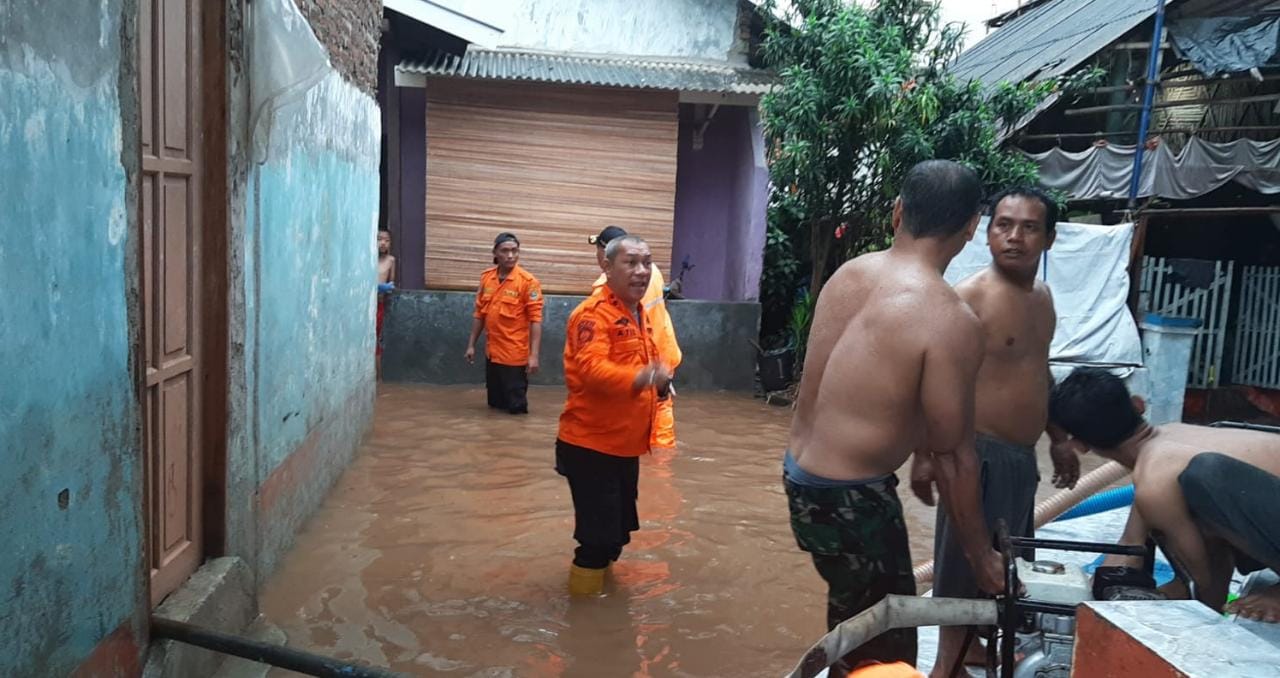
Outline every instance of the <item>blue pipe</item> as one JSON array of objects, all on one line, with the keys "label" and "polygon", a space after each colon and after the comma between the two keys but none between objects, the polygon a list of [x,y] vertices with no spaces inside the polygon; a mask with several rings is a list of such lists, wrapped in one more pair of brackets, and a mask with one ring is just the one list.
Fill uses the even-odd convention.
[{"label": "blue pipe", "polygon": [[1136,207],[1141,178],[1146,138],[1149,128],[1155,87],[1158,75],[1165,18],[1165,0],[1157,0],[1157,6],[1154,31],[1149,56],[1147,75],[1141,114],[1128,202],[1128,209],[1132,211]]},{"label": "blue pipe", "polygon": [[1131,505],[1134,497],[1134,486],[1131,484],[1126,486],[1105,491],[1094,495],[1076,505],[1053,520],[1055,522],[1093,515],[1107,511]]}]

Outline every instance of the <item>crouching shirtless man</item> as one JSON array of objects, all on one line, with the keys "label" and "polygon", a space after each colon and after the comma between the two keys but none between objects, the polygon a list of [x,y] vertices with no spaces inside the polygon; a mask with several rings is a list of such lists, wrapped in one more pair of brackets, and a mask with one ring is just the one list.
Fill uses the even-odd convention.
[{"label": "crouching shirtless man", "polygon": [[[1051,420],[1094,451],[1131,469],[1136,494],[1121,543],[1141,546],[1152,533],[1178,569],[1194,583],[1196,598],[1214,610],[1224,610],[1233,567],[1244,574],[1265,568],[1280,571],[1280,435],[1247,430],[1205,427],[1177,423],[1152,426],[1142,418],[1145,406],[1140,398],[1131,397],[1123,381],[1103,369],[1080,368],[1053,389],[1050,406]],[[1280,622],[1280,587],[1271,587],[1231,603],[1225,610],[1260,621]],[[1137,566],[1127,559],[1112,557],[1105,564]]]},{"label": "crouching shirtless man", "polygon": [[[818,572],[828,585],[827,625],[829,629],[877,603],[888,594],[916,595],[905,522],[896,490],[896,472],[916,449],[930,456],[941,498],[982,591],[999,593],[1003,584],[1001,561],[984,526],[974,448],[975,379],[984,354],[981,323],[941,275],[976,230],[982,193],[981,182],[971,170],[950,161],[927,161],[909,170],[893,212],[894,242],[887,251],[863,255],[841,266],[823,289],[818,301],[783,470],[793,532],[800,549],[810,554]],[[836,667],[849,670],[867,661],[915,663],[917,651],[915,628],[888,631],[844,658]]]}]

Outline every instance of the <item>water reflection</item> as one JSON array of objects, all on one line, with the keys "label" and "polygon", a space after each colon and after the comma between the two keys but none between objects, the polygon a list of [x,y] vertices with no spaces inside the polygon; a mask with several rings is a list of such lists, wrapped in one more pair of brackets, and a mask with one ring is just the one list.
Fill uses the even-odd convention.
[{"label": "water reflection", "polygon": [[[608,577],[603,598],[570,600],[565,590],[572,551],[572,509],[566,482],[553,471],[553,442],[563,391],[552,387],[531,390],[532,416],[516,417],[488,412],[481,389],[392,386],[380,390],[375,429],[358,457],[302,532],[261,596],[264,614],[288,634],[292,646],[383,665],[415,675],[482,676],[682,676],[781,675],[824,630],[825,590],[805,555],[795,548],[779,476],[790,412],[741,395],[683,394],[676,411],[681,450],[642,459],[639,508],[642,526]],[[931,549],[932,511],[904,496],[915,556],[927,558]]]}]

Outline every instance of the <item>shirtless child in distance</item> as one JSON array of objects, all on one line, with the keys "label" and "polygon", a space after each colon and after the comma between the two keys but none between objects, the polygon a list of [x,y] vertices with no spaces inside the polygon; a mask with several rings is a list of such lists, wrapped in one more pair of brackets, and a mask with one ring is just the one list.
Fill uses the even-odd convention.
[{"label": "shirtless child in distance", "polygon": [[[987,533],[993,533],[998,520],[1004,519],[1012,536],[1031,537],[1034,533],[1034,506],[1039,480],[1035,444],[1046,430],[1051,380],[1047,361],[1057,319],[1049,287],[1037,278],[1041,258],[1054,242],[1058,210],[1051,197],[1036,188],[1014,188],[993,197],[991,219],[986,233],[993,264],[965,280],[954,288],[980,320],[985,337],[985,351],[977,377],[975,425],[983,510]],[[980,593],[946,510],[938,509],[936,522],[934,596],[950,598],[978,598]],[[1055,478],[1059,487],[1074,486],[1079,473],[1079,461],[1064,433],[1052,431]],[[964,644],[966,627],[945,627],[940,630],[939,649],[932,675],[947,676]],[[925,504],[933,506],[932,473],[928,458],[916,458],[912,470],[912,489]],[[976,641],[970,645],[966,663],[982,665],[986,655]]]},{"label": "shirtless child in distance", "polygon": [[387,295],[395,288],[396,268],[396,258],[390,254],[391,246],[391,233],[382,228],[377,235],[378,261],[376,325],[375,329],[376,353],[376,378],[381,379],[382,330],[386,309]]},{"label": "shirtless child in distance", "polygon": [[[1053,422],[1097,453],[1132,470],[1135,497],[1122,539],[1123,544],[1142,545],[1153,534],[1176,567],[1194,582],[1196,598],[1214,610],[1224,610],[1233,567],[1244,574],[1265,568],[1280,572],[1280,435],[1246,430],[1197,426],[1177,423],[1152,427],[1141,417],[1146,405],[1138,398],[1132,398],[1122,380],[1099,368],[1080,368],[1054,388],[1049,411]],[[1262,621],[1280,622],[1280,586],[1274,586],[1226,605],[1226,611]],[[1111,557],[1104,564],[1138,566],[1124,558]]]},{"label": "shirtless child in distance", "polygon": [[[818,573],[829,585],[827,620],[829,629],[880,601],[888,594],[916,595],[908,540],[894,474],[916,449],[931,457],[943,506],[947,507],[981,589],[994,594],[1003,590],[1001,559],[993,549],[981,513],[973,430],[975,378],[984,353],[981,323],[941,276],[975,231],[982,194],[981,182],[973,171],[950,161],[927,161],[909,170],[893,213],[894,242],[887,251],[863,255],[841,266],[827,283],[818,300],[784,466],[784,477],[793,531],[800,549],[811,554]],[[891,630],[861,647],[841,662],[848,669],[868,660],[916,664],[916,629]]]}]

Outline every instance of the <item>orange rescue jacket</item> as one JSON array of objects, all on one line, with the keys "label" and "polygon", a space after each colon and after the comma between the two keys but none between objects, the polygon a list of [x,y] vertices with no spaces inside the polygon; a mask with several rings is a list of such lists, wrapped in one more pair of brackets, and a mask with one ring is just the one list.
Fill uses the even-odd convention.
[{"label": "orange rescue jacket", "polygon": [[564,410],[560,416],[558,438],[567,443],[614,456],[633,457],[648,453],[657,406],[657,391],[652,385],[637,391],[632,388],[637,374],[659,356],[649,315],[641,305],[630,313],[609,287],[605,286],[596,290],[573,311],[567,324],[564,354],[564,370],[568,394]]},{"label": "orange rescue jacket", "polygon": [[476,298],[474,317],[483,320],[486,334],[486,355],[492,363],[510,366],[524,366],[528,364],[530,348],[530,323],[542,322],[544,302],[539,281],[517,264],[504,281],[499,281],[497,266],[485,270],[482,274]]},{"label": "orange rescue jacket", "polygon": [[[653,265],[650,283],[641,302],[650,314],[654,331],[654,339],[663,360],[673,369],[679,366],[682,360],[682,352],[677,342],[672,322],[665,305],[665,284],[664,279],[658,267]],[[605,287],[606,279],[602,272],[593,285],[593,291]]]}]

